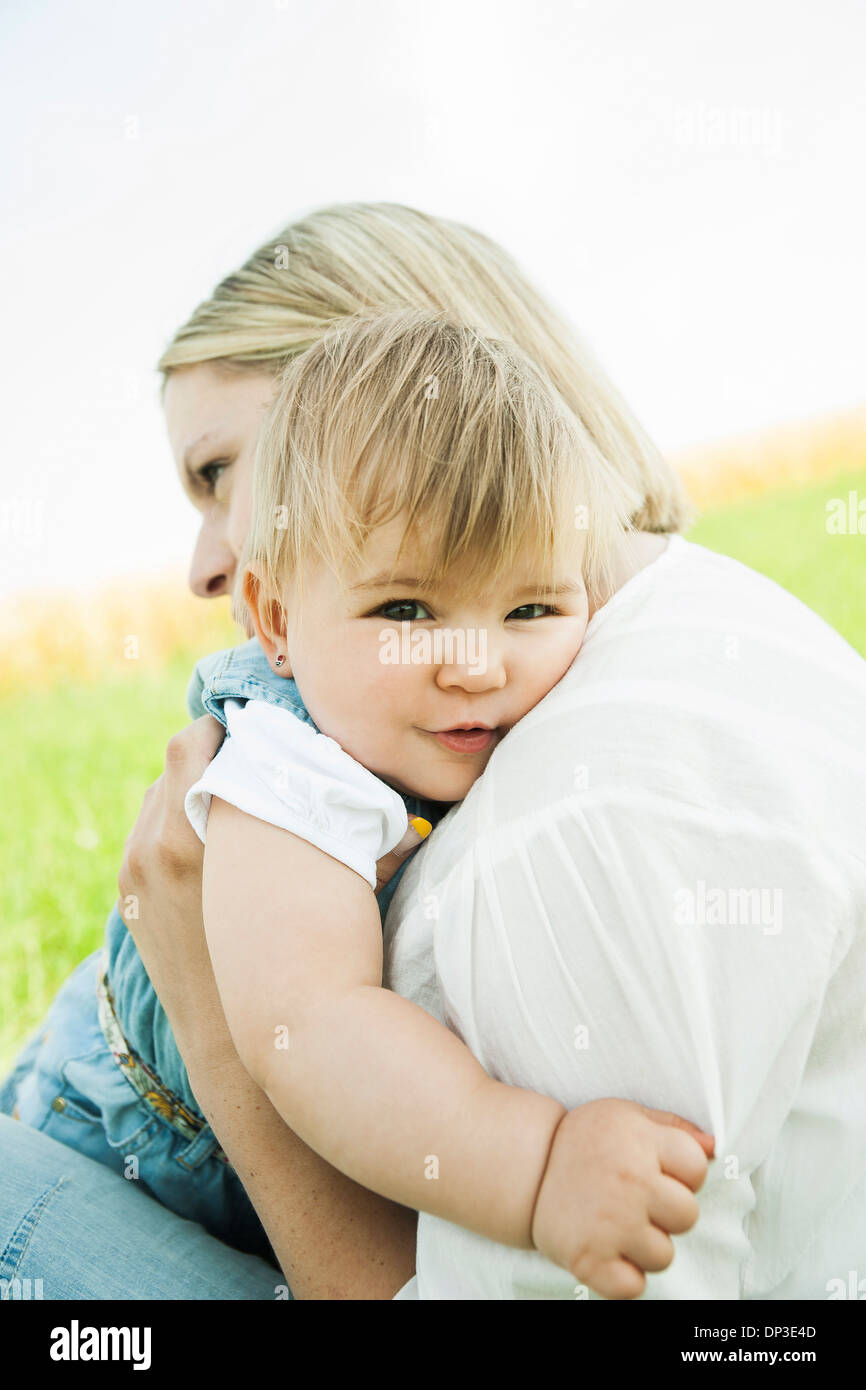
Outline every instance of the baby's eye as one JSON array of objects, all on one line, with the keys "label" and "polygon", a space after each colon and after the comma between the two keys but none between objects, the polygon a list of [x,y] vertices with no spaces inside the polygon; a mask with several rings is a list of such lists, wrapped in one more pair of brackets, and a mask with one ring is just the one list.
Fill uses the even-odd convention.
[{"label": "baby's eye", "polygon": [[[558,611],[550,605],[535,603],[523,605],[512,611],[508,616],[511,618],[522,614],[524,618],[538,615],[529,615],[526,610],[533,609],[545,610],[550,613]],[[541,616],[545,615],[542,612]]]},{"label": "baby's eye", "polygon": [[[403,612],[393,616],[387,613],[386,609],[401,609],[405,610],[424,609],[424,605],[415,600],[396,600],[387,602],[376,611],[387,617],[392,617],[392,621],[412,621],[418,619],[410,612]],[[425,610],[429,618],[429,612]]]}]

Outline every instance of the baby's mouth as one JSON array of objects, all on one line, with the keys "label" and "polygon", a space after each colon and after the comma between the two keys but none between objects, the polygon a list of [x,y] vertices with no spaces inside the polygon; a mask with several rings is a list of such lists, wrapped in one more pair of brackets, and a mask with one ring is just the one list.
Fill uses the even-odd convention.
[{"label": "baby's mouth", "polygon": [[437,731],[431,731],[438,742],[443,746],[453,751],[461,753],[475,753],[484,751],[494,743],[499,735],[499,730],[479,726],[468,730],[456,729]]}]

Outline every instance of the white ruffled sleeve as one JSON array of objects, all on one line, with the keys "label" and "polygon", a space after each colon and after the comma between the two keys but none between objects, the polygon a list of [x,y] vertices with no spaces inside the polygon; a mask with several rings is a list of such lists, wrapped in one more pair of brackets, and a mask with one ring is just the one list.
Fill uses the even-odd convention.
[{"label": "white ruffled sleeve", "polygon": [[228,699],[225,705],[228,736],[199,781],[189,791],[184,801],[187,817],[203,843],[212,796],[217,796],[252,816],[296,834],[362,875],[375,890],[377,861],[397,845],[405,834],[409,820],[402,797],[342,749],[336,741],[318,732],[285,708],[254,699],[242,704]]}]

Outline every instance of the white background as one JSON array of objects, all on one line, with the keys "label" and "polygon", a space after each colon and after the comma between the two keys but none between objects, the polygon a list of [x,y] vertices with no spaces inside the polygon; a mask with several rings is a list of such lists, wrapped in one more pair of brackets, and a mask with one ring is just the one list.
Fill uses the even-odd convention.
[{"label": "white background", "polygon": [[179,0],[6,0],[0,19],[0,129],[3,133],[0,376],[4,394],[0,489],[0,590],[78,585],[111,575],[187,564],[197,517],[178,489],[161,422],[153,364],[172,332],[214,284],[284,223],[326,202],[399,201],[472,224],[502,242],[580,329],[662,448],[671,450],[863,402],[866,302],[864,197],[866,6],[857,0],[488,0]]}]

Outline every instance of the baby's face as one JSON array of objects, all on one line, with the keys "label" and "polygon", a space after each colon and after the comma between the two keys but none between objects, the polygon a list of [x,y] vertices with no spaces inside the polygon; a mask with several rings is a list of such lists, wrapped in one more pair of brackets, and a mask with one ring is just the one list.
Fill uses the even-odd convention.
[{"label": "baby's face", "polygon": [[[495,593],[468,592],[447,582],[433,592],[406,582],[374,583],[380,571],[390,571],[404,530],[404,519],[398,518],[370,533],[360,566],[339,579],[322,564],[309,576],[296,630],[287,641],[290,668],[315,725],[363,765],[400,791],[439,801],[460,801],[484,770],[498,741],[560,680],[578,653],[588,620],[588,603],[576,548],[571,572],[556,575],[560,588],[553,607],[530,570],[516,570],[512,581]],[[443,735],[460,725],[488,727],[488,733]],[[283,596],[288,611],[294,612],[292,593]],[[411,575],[413,565],[401,563],[400,574]]]}]

